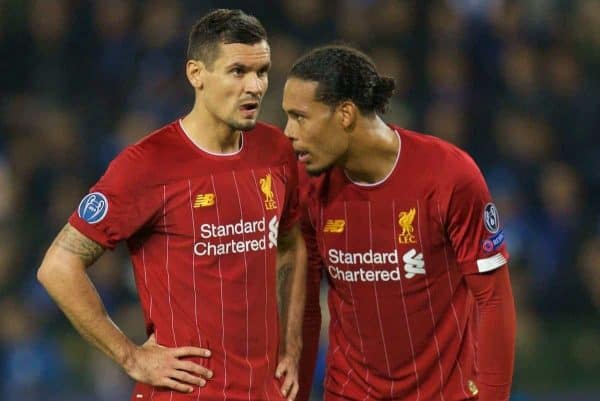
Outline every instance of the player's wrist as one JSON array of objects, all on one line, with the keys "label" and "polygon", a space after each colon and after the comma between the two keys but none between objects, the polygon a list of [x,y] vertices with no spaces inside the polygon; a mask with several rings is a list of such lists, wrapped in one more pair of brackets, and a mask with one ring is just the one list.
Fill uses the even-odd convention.
[{"label": "player's wrist", "polygon": [[137,352],[142,348],[128,341],[124,344],[123,350],[118,357],[117,361],[122,368],[126,373],[132,372],[135,368],[137,364]]},{"label": "player's wrist", "polygon": [[298,338],[293,341],[288,341],[286,345],[285,352],[285,356],[291,359],[296,362],[298,362],[302,351],[302,340]]}]

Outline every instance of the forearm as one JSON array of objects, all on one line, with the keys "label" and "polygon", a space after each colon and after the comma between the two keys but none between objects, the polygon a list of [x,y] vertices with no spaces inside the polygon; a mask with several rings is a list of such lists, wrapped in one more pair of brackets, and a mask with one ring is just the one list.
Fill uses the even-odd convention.
[{"label": "forearm", "polygon": [[282,351],[298,359],[302,348],[302,324],[304,312],[306,288],[306,252],[303,240],[296,228],[283,243],[278,256],[278,273],[277,277],[278,287],[278,300],[280,313],[281,329],[282,336],[281,341]]},{"label": "forearm", "polygon": [[290,354],[299,359],[302,346],[302,326],[304,314],[306,293],[306,253],[303,242],[297,245],[295,256],[295,262],[293,266],[293,272],[291,278],[290,291],[289,289],[288,313],[286,325],[286,334],[285,339],[286,353]]},{"label": "forearm", "polygon": [[476,274],[467,276],[467,282],[473,293],[477,302],[479,318],[478,343],[478,359],[479,372],[478,377],[479,401],[509,401],[513,372],[516,322],[514,304],[507,266],[490,273],[485,275]]},{"label": "forearm", "polygon": [[[308,401],[310,397],[310,392],[312,384],[318,351],[321,325],[321,314],[319,298],[320,294],[321,269],[311,265],[307,268],[305,309],[304,314],[302,332],[302,341],[303,345],[299,365],[299,390],[296,401]],[[307,239],[307,250],[309,246]]]},{"label": "forearm", "polygon": [[[135,346],[119,329],[109,317],[99,296],[94,286],[86,272],[86,262],[93,263],[97,256],[87,260],[80,254],[74,254],[65,241],[64,231],[61,234],[49,249],[38,271],[38,278],[40,282],[81,335],[120,365],[125,366]],[[101,254],[102,249],[94,251]]]}]

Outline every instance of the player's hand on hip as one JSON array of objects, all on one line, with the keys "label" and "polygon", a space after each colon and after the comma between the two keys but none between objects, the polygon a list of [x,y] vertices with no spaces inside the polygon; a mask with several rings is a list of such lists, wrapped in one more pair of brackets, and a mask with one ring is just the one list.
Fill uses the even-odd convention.
[{"label": "player's hand on hip", "polygon": [[298,358],[293,357],[285,354],[280,360],[276,369],[276,378],[282,380],[282,384],[280,390],[288,401],[294,401],[298,392],[299,387],[298,372]]},{"label": "player's hand on hip", "polygon": [[144,344],[136,348],[130,360],[125,364],[124,368],[127,374],[137,381],[155,386],[167,388],[181,392],[188,393],[193,391],[193,386],[204,386],[207,379],[212,378],[213,372],[197,363],[181,359],[188,357],[210,357],[210,350],[202,348],[189,346],[174,348],[170,348],[159,345],[153,333]]}]

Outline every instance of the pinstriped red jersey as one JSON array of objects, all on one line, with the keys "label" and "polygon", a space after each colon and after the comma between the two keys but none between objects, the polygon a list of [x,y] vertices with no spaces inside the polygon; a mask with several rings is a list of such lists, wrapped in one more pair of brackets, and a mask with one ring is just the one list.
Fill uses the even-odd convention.
[{"label": "pinstriped red jersey", "polygon": [[276,255],[277,235],[290,229],[297,222],[297,172],[295,156],[289,142],[278,129],[260,123],[252,130],[242,134],[242,145],[237,153],[226,155],[211,154],[193,145],[177,120],[123,151],[111,164],[105,174],[82,201],[69,220],[70,224],[90,238],[111,249],[122,239],[127,242],[148,333],[154,333],[159,344],[170,347],[199,346],[211,349],[211,358],[196,358],[197,362],[209,367],[215,375],[204,388],[195,387],[190,395],[137,384],[131,400],[208,400],[212,401],[243,400],[283,400],[275,375],[279,337],[276,292]]},{"label": "pinstriped red jersey", "polygon": [[307,242],[315,242],[320,257],[310,259],[309,274],[319,274],[314,270],[323,268],[329,283],[328,303],[331,316],[325,385],[326,400],[357,400],[450,401],[475,399],[478,392],[477,380],[474,300],[465,283],[464,275],[494,270],[505,264],[508,257],[496,210],[479,169],[466,153],[439,139],[394,127],[400,138],[400,148],[395,166],[388,176],[379,183],[364,185],[352,182],[341,169],[336,167],[318,178],[306,179],[308,222],[303,229]]}]

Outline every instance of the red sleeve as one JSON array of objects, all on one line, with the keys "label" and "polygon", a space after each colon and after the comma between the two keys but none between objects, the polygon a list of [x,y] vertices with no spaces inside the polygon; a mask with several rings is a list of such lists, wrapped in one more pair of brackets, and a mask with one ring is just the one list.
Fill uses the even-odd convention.
[{"label": "red sleeve", "polygon": [[447,231],[458,261],[461,271],[466,274],[487,272],[499,268],[507,263],[509,256],[504,243],[504,234],[500,224],[498,212],[482,175],[475,163],[466,153],[457,150],[452,156],[454,160],[446,170],[450,173],[446,178],[445,185],[449,185],[448,192],[448,202],[446,219]]},{"label": "red sleeve", "polygon": [[322,260],[319,253],[313,224],[310,218],[308,203],[308,183],[306,183],[304,178],[301,178],[301,226],[306,245],[308,258],[306,300],[303,327],[303,349],[299,364],[299,390],[296,401],[309,401],[310,395],[318,351],[321,325],[320,292],[320,285],[322,273]]},{"label": "red sleeve", "polygon": [[479,368],[478,377],[479,401],[508,401],[512,382],[514,357],[516,322],[514,303],[510,281],[508,267],[505,266],[487,273],[481,274],[466,275],[466,281],[477,302],[479,317],[478,334],[477,332],[478,352],[477,357]]},{"label": "red sleeve", "polygon": [[134,147],[129,147],[112,161],[105,173],[82,200],[77,209],[69,218],[69,223],[84,235],[106,247],[112,249],[122,240],[127,239],[157,213],[161,205],[146,191],[144,186],[148,181],[148,177],[145,173],[143,159],[139,151]]},{"label": "red sleeve", "polygon": [[279,232],[282,233],[288,232],[298,221],[300,217],[299,196],[299,184],[297,164],[295,154],[290,144],[290,149],[284,149],[287,153],[287,160],[284,166],[284,169],[286,177],[286,197],[280,223],[279,224]]}]

